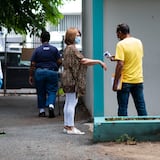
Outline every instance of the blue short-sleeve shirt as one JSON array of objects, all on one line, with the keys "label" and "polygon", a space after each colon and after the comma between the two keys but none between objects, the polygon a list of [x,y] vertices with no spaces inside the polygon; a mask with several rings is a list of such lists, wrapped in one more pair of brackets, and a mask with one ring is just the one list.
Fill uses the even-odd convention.
[{"label": "blue short-sleeve shirt", "polygon": [[61,58],[59,52],[57,48],[53,46],[48,43],[44,43],[46,44],[43,44],[34,50],[34,51],[31,58],[31,62],[35,62],[36,64],[36,68],[45,68],[52,69],[56,71],[58,71],[58,67],[57,63],[58,59],[60,59]]}]

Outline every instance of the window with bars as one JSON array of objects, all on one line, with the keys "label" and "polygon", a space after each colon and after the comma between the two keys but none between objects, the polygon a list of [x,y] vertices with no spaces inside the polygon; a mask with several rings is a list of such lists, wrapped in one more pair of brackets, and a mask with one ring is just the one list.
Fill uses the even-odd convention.
[{"label": "window with bars", "polygon": [[60,22],[58,26],[56,26],[50,25],[49,27],[49,31],[65,31],[70,27],[76,27],[81,30],[82,21],[81,19],[81,15],[64,15],[64,17]]}]

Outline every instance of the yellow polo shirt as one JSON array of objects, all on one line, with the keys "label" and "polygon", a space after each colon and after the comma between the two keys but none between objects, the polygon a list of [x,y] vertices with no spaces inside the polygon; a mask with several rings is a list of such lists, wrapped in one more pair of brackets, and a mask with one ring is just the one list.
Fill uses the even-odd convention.
[{"label": "yellow polo shirt", "polygon": [[142,83],[143,81],[143,60],[142,62],[143,56],[143,46],[141,41],[140,40],[133,37],[128,37],[118,42],[116,47],[116,51],[115,58],[116,60],[120,60],[124,62],[124,67],[123,65],[122,73],[123,77],[122,78],[122,82],[131,83]]}]

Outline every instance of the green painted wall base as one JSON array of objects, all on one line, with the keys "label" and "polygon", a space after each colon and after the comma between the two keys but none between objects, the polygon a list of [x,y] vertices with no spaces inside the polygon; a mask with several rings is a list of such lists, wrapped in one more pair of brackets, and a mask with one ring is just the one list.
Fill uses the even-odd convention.
[{"label": "green painted wall base", "polygon": [[[125,117],[94,117],[94,121],[93,138],[94,142],[116,141],[121,137],[126,134],[130,137],[134,137],[136,141],[160,141],[160,116],[155,116],[139,117],[133,116],[135,117],[126,117],[127,118],[129,119],[125,120]],[[124,120],[120,120],[120,118],[122,119]]]}]

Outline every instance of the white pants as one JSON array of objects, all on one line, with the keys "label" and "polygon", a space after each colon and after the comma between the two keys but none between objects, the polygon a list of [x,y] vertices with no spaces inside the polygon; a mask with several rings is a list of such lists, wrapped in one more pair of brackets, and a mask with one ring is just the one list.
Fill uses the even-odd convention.
[{"label": "white pants", "polygon": [[76,98],[76,94],[75,92],[73,93],[67,93],[65,94],[66,98],[65,97],[64,111],[63,109],[64,113],[64,126],[74,126],[75,110],[76,104],[77,106],[78,98]]}]

